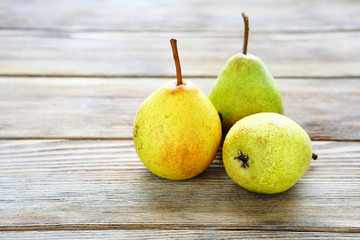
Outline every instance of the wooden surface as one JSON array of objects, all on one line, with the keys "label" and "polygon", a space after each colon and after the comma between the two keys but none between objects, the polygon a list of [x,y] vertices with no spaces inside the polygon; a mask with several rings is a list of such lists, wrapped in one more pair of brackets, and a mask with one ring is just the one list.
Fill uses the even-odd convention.
[{"label": "wooden surface", "polygon": [[274,232],[262,231],[237,231],[231,230],[227,231],[205,230],[109,230],[105,231],[101,230],[97,231],[83,231],[44,231],[22,232],[24,231],[16,232],[0,232],[0,237],[8,239],[24,239],[22,240],[31,239],[137,239],[208,239],[278,239],[319,239],[356,239],[359,235],[355,233],[341,233],[319,232],[288,232],[278,231]]},{"label": "wooden surface", "polygon": [[[30,78],[8,78],[2,77],[0,81],[0,106],[7,113],[4,118],[0,118],[0,125],[5,127],[0,133],[0,137],[7,138],[69,138],[132,139],[132,124],[137,111],[145,98],[162,85],[177,78],[164,78],[160,79],[144,78],[90,78]],[[360,125],[360,82],[356,79],[292,79],[278,79],[284,102],[286,115],[292,118],[304,127],[313,140],[358,140]],[[197,84],[205,93],[209,92],[216,79],[201,78],[195,79],[187,79]]]},{"label": "wooden surface", "polygon": [[262,239],[307,239],[305,240],[314,239],[354,239],[358,238],[359,234],[353,233],[341,233],[319,232],[288,232],[278,231],[274,232],[264,231],[237,231],[231,230],[227,231],[205,230],[114,230],[84,231],[38,231],[26,232],[22,231],[18,232],[0,232],[0,237],[8,239],[57,239],[133,239],[201,239]]},{"label": "wooden surface", "polygon": [[358,153],[360,142],[347,143],[343,142],[314,142],[314,150],[321,157],[312,163],[306,175],[293,188],[281,194],[269,196],[250,193],[233,183],[227,175],[221,162],[220,152],[208,171],[192,179],[185,181],[172,181],[159,178],[150,173],[138,159],[132,141],[107,141],[31,140],[18,140],[16,141],[1,141],[0,146],[1,179],[0,207],[3,211],[1,222],[3,230],[16,230],[19,225],[26,229],[47,229],[59,225],[66,229],[82,228],[89,229],[102,228],[102,225],[115,225],[120,228],[144,228],[149,229],[193,228],[270,230],[274,229],[294,231],[299,230],[313,231],[358,232],[360,225],[360,204],[357,198],[360,191],[360,160]]},{"label": "wooden surface", "polygon": [[[158,32],[125,32],[121,31],[99,32],[62,32],[31,30],[3,30],[0,39],[2,55],[6,57],[0,62],[0,76],[34,76],[117,77],[174,77],[174,67],[172,54],[169,50],[169,39],[173,37],[177,38],[183,73],[185,77],[216,77],[227,60],[236,53],[242,51],[242,36],[239,25],[239,29],[226,32]],[[275,77],[280,78],[296,77],[337,78],[341,77],[352,78],[360,76],[360,31],[344,31],[346,32],[306,33],[260,32],[250,33],[249,52],[260,56]]]},{"label": "wooden surface", "polygon": [[[279,1],[160,1],[36,1],[0,1],[0,180],[0,239],[167,239],[171,238],[200,239],[257,239],[261,238],[336,239],[360,239],[360,21],[360,1]],[[277,195],[260,195],[246,191],[232,182],[225,172],[221,160],[221,150],[211,167],[201,175],[186,181],[171,181],[158,178],[148,171],[137,156],[132,141],[132,123],[139,106],[150,93],[168,81],[176,79],[169,39],[177,37],[183,75],[208,93],[227,58],[242,50],[243,25],[240,13],[244,10],[250,15],[250,39],[248,50],[262,59],[276,78],[283,97],[286,114],[303,126],[312,138],[314,150],[319,156],[302,179],[292,189]]]}]

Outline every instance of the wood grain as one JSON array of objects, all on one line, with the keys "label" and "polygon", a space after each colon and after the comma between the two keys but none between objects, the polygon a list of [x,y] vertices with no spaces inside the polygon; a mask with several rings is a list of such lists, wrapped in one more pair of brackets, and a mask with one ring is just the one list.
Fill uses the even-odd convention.
[{"label": "wood grain", "polygon": [[[127,139],[132,139],[132,125],[137,111],[144,100],[155,90],[167,82],[177,78],[172,79],[149,79],[141,78],[137,79],[127,78],[112,79],[94,78],[83,79],[73,78],[31,78],[31,82],[28,78],[0,78],[0,138],[97,138],[112,139],[116,138]],[[302,126],[314,140],[360,140],[360,127],[359,123],[360,113],[360,82],[356,79],[332,79],[328,80],[304,79],[278,79],[278,83],[282,92],[286,115],[292,118]],[[196,83],[207,94],[216,79],[189,79]]]},{"label": "wood grain", "polygon": [[118,1],[114,0],[102,1],[91,0],[74,2],[70,0],[60,1],[37,1],[5,0],[0,3],[1,27],[6,28],[49,29],[84,30],[151,31],[202,31],[215,30],[222,31],[226,29],[237,30],[242,29],[241,11],[247,11],[250,17],[251,27],[257,30],[273,31],[309,31],[360,30],[360,20],[358,16],[360,9],[360,3],[354,0],[342,1],[328,1],[324,0],[310,1],[283,0],[267,1],[242,1],[232,0],[220,1],[190,0],[169,2],[161,0],[157,0],[149,2],[145,0],[135,1]]},{"label": "wood grain", "polygon": [[[169,239],[174,238],[197,239],[258,239],[262,238],[333,239],[358,239],[360,232],[360,57],[360,2],[355,0],[337,1],[256,0],[252,1],[239,0],[209,1],[202,0],[166,1],[160,0],[148,1],[84,0],[76,1],[2,0],[0,6],[0,239]],[[224,171],[220,153],[207,171],[189,181],[171,181],[158,178],[148,171],[137,156],[132,141],[132,122],[140,105],[149,94],[169,80],[175,80],[175,71],[169,42],[169,38],[177,38],[183,75],[208,93],[227,58],[242,50],[243,32],[242,10],[250,16],[250,33],[249,52],[260,57],[278,81],[283,97],[286,114],[304,127],[313,140],[314,151],[320,158],[313,162],[305,176],[291,189],[281,194],[268,196],[251,193],[234,184]]]},{"label": "wood grain", "polygon": [[141,239],[194,239],[198,240],[207,239],[280,239],[278,238],[292,239],[358,239],[359,234],[353,233],[335,233],[327,232],[323,233],[313,232],[287,232],[279,231],[275,232],[265,231],[236,231],[228,230],[224,231],[212,230],[106,230],[101,231],[40,231],[0,232],[0,238],[5,238],[9,240],[14,239],[63,239]]},{"label": "wood grain", "polygon": [[116,228],[123,229],[203,230],[207,229],[301,231],[360,232],[360,163],[359,155],[360,143],[334,142],[313,142],[314,150],[319,156],[319,160],[313,161],[305,176],[290,190],[278,195],[260,195],[246,191],[231,181],[225,172],[219,155],[207,171],[191,180],[183,181],[171,181],[158,178],[146,169],[136,155],[132,141],[114,141],[18,140],[16,141],[0,141],[0,210],[1,214],[0,225],[1,230],[46,230],[57,229],[68,230]]},{"label": "wood grain", "polygon": [[[0,76],[40,76],[111,77],[142,77],[147,76],[154,77],[175,76],[175,72],[169,40],[177,37],[183,76],[188,77],[217,77],[227,60],[233,55],[242,51],[242,27],[241,30],[225,33],[182,32],[178,33],[170,32],[149,33],[129,32],[60,32],[0,30],[0,59]],[[248,52],[261,58],[275,77],[317,77],[321,78],[332,77],[360,77],[360,54],[360,31],[355,32],[303,33],[250,33]]]}]

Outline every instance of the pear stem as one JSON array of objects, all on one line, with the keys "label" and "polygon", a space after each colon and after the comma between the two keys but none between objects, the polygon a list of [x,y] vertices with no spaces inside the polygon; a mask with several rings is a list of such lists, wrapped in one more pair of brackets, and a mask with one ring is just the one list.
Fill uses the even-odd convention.
[{"label": "pear stem", "polygon": [[177,40],[175,39],[171,39],[170,41],[173,53],[176,68],[177,78],[177,86],[181,85],[183,84],[182,79],[181,69],[180,62],[178,54],[177,44]]},{"label": "pear stem", "polygon": [[243,53],[245,56],[247,53],[247,49],[249,34],[249,22],[248,17],[245,12],[242,12],[242,16],[244,20],[245,26],[244,36]]}]

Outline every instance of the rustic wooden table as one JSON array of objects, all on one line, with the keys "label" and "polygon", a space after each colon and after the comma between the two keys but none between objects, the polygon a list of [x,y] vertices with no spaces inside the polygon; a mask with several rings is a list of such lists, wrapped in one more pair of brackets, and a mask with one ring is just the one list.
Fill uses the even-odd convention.
[{"label": "rustic wooden table", "polygon": [[[96,239],[185,238],[293,238],[360,238],[360,1],[280,1],[204,1],[145,1],[88,0],[80,1],[15,1],[5,0],[0,3],[0,239],[66,239],[92,238]],[[249,192],[234,184],[224,171],[220,152],[208,171],[190,180],[184,181],[170,181],[156,177],[145,168],[137,156],[132,141],[132,123],[137,110],[145,98],[164,83],[176,78],[169,39],[177,37],[184,78],[193,80],[207,94],[228,57],[242,50],[243,26],[241,14],[245,9],[249,15],[251,31],[248,51],[261,57],[276,78],[281,90],[287,115],[295,120],[307,130],[313,141],[314,150],[319,156],[318,161],[313,161],[306,175],[290,190],[278,195],[260,195]]]}]

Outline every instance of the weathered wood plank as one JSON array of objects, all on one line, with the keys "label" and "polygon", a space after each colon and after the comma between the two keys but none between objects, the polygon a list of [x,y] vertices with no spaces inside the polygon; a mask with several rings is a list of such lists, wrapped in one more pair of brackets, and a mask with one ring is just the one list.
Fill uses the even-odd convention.
[{"label": "weathered wood plank", "polygon": [[283,0],[267,1],[241,1],[233,0],[219,1],[191,0],[170,2],[159,0],[149,2],[145,0],[137,1],[98,1],[94,0],[78,1],[41,1],[8,0],[0,2],[0,14],[1,20],[0,27],[7,28],[25,28],[36,29],[40,28],[59,29],[117,30],[128,31],[197,31],[233,29],[242,29],[241,11],[246,11],[251,15],[250,20],[254,29],[265,30],[299,31],[328,30],[351,30],[360,28],[360,20],[358,16],[360,9],[360,4],[357,0],[347,1],[328,1],[324,0],[310,1]]},{"label": "weathered wood plank", "polygon": [[[0,30],[0,75],[7,75],[26,76],[30,75],[63,76],[105,76],[109,77],[124,76],[174,76],[175,72],[169,40],[174,37],[178,39],[179,51],[184,76],[207,76],[216,77],[220,72],[227,59],[242,50],[242,30],[232,32],[227,34],[194,32],[188,33],[180,33],[166,32],[162,33],[110,32],[80,32],[70,33],[64,32],[20,31]],[[249,52],[261,58],[275,77],[360,77],[360,54],[360,32],[337,32],[333,33],[290,34],[276,33],[250,33]]]},{"label": "weathered wood plank", "polygon": [[[132,138],[132,123],[138,109],[147,96],[159,87],[172,79],[134,79],[122,78],[118,79],[90,78],[85,80],[76,78],[30,78],[0,78],[0,138],[7,138],[25,137],[45,138]],[[360,140],[360,120],[360,82],[356,79],[332,79],[328,80],[300,79],[279,79],[278,83],[282,92],[286,115],[292,118],[305,128],[305,129],[313,139],[344,140]],[[216,79],[191,79],[207,94]]]},{"label": "weathered wood plank", "polygon": [[279,195],[260,195],[246,191],[231,181],[224,170],[219,154],[209,169],[199,176],[187,181],[171,181],[159,178],[149,172],[137,157],[132,141],[16,140],[18,141],[0,141],[0,210],[1,214],[0,223],[1,230],[24,229],[50,230],[51,226],[64,229],[86,228],[86,224],[95,229],[109,228],[174,230],[179,229],[197,230],[206,229],[300,231],[360,232],[360,160],[359,155],[360,143],[348,142],[314,142],[314,151],[319,154],[319,159],[313,162],[305,176],[291,189]]},{"label": "weathered wood plank", "polygon": [[0,232],[0,237],[10,240],[13,239],[62,239],[137,239],[195,239],[199,240],[204,239],[278,239],[280,238],[291,239],[358,239],[360,234],[354,233],[308,232],[287,232],[279,231],[275,232],[267,231],[236,231],[228,230],[224,231],[212,230],[106,230],[101,231],[31,231],[9,232]]}]

